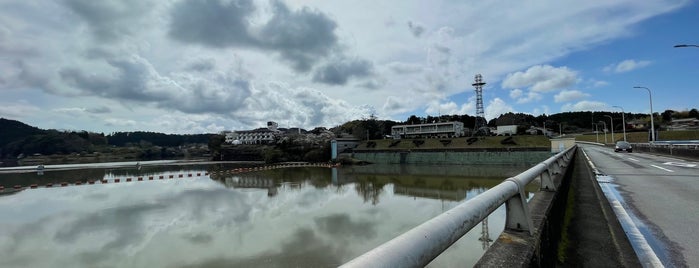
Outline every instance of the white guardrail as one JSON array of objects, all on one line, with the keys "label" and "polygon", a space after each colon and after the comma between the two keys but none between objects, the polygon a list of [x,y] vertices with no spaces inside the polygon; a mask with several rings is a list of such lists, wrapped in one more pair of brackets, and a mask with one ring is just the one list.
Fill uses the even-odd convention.
[{"label": "white guardrail", "polygon": [[424,267],[503,204],[506,204],[506,218],[505,229],[531,232],[532,222],[523,188],[537,178],[541,179],[541,191],[555,191],[554,175],[564,172],[578,146],[574,146],[513,177],[509,178],[488,190],[439,215],[341,266],[346,267]]}]

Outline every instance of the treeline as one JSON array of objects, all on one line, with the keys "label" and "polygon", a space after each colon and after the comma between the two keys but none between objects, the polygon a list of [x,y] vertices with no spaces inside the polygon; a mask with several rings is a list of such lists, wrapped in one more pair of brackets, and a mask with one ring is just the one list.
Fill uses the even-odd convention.
[{"label": "treeline", "polygon": [[[580,111],[578,112],[566,112],[549,115],[543,114],[538,116],[522,113],[506,113],[492,119],[486,124],[490,127],[495,127],[499,125],[520,125],[519,133],[531,127],[542,127],[567,133],[572,133],[592,131],[596,123],[601,130],[603,124],[607,124],[608,129],[612,127],[608,115],[613,118],[615,131],[623,129],[622,112],[596,111]],[[405,124],[418,124],[453,121],[463,123],[465,128],[473,129],[477,117],[468,115],[448,115],[420,117],[412,114],[404,121],[380,120],[373,116],[364,119],[350,121],[330,129],[337,135],[344,133],[350,134],[359,139],[380,139],[391,134],[391,128],[396,125]],[[661,113],[654,113],[655,128],[659,128],[663,124],[669,124],[673,119],[694,118],[699,118],[699,113],[696,108],[691,110],[681,111],[666,110]],[[624,113],[623,118],[628,126],[630,121],[639,120],[650,122],[650,115],[641,113]]]},{"label": "treeline", "polygon": [[82,153],[91,153],[97,151],[110,151],[104,148],[115,147],[137,147],[143,150],[142,156],[149,158],[154,158],[179,155],[182,153],[164,149],[168,147],[176,147],[189,144],[207,144],[213,134],[176,135],[151,132],[118,132],[108,135],[84,131],[63,131],[51,129],[45,130],[34,127],[15,120],[0,118],[0,158],[4,159],[13,158],[22,155],[40,154],[44,155]]},{"label": "treeline", "polygon": [[152,132],[146,132],[139,131],[135,132],[118,132],[111,134],[106,137],[109,145],[122,146],[135,145],[139,145],[139,143],[146,142],[156,146],[171,147],[197,143],[204,144],[208,143],[210,139],[214,134],[194,134],[188,135],[168,134]]}]

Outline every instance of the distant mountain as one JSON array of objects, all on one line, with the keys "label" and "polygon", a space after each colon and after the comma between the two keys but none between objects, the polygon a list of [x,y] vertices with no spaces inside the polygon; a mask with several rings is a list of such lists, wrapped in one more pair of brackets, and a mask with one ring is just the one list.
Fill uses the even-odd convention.
[{"label": "distant mountain", "polygon": [[15,120],[0,118],[0,148],[14,141],[26,138],[26,137],[39,134],[44,134],[45,130],[40,129]]}]

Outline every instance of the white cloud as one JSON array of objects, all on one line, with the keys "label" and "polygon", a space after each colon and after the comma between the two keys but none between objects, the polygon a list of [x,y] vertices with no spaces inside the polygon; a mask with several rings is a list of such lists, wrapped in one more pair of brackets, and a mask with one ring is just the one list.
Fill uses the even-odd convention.
[{"label": "white cloud", "polygon": [[475,103],[470,101],[466,102],[460,105],[452,101],[450,101],[445,103],[435,102],[430,103],[425,111],[429,115],[441,115],[466,114],[475,115]]},{"label": "white cloud", "polygon": [[602,69],[606,72],[622,73],[627,72],[645,67],[651,64],[651,61],[643,60],[641,60],[637,61],[632,59],[628,59],[617,63],[608,65]]},{"label": "white cloud", "polygon": [[549,92],[566,88],[576,83],[577,79],[577,72],[573,71],[566,67],[555,67],[548,65],[535,65],[523,72],[509,73],[502,83],[502,88],[515,88],[530,87],[531,91],[538,92]]},{"label": "white cloud", "polygon": [[[472,90],[473,75],[480,72],[489,83],[486,92],[497,82],[507,89],[516,104],[532,102],[551,92],[571,87],[578,79],[577,72],[568,68],[543,65],[576,51],[583,51],[626,35],[642,21],[677,9],[688,3],[684,0],[612,1],[593,0],[572,4],[562,1],[551,1],[534,4],[527,2],[481,2],[438,1],[430,6],[430,16],[424,16],[424,10],[405,7],[412,5],[403,1],[381,2],[362,0],[347,2],[305,0],[293,1],[237,1],[238,5],[228,5],[226,1],[102,1],[95,3],[71,1],[1,1],[0,6],[0,86],[0,100],[10,103],[0,107],[0,115],[16,117],[22,111],[33,112],[39,128],[56,121],[55,127],[65,121],[66,113],[39,113],[39,107],[49,110],[64,107],[85,107],[85,114],[109,114],[107,125],[156,131],[189,133],[191,129],[215,131],[222,127],[239,129],[259,127],[269,120],[289,125],[309,128],[322,125],[327,127],[376,112],[381,116],[390,117],[422,109],[432,112],[474,114],[474,101],[446,101]],[[96,130],[104,127],[104,122],[86,117],[71,127]],[[182,127],[175,123],[153,127],[152,120],[159,114],[172,115],[167,120],[184,122]],[[489,102],[490,111],[515,110],[500,98]],[[643,64],[642,60],[613,66],[628,71]],[[224,24],[197,10],[210,10],[229,23]],[[333,62],[338,59],[355,59],[354,64]],[[48,109],[43,104],[50,99],[57,99]],[[33,95],[24,89],[40,91],[40,96]],[[31,100],[26,103],[12,102],[19,99]],[[189,121],[192,116],[210,116]]]},{"label": "white cloud", "polygon": [[593,88],[602,87],[609,85],[609,82],[600,80],[590,79],[589,81],[588,79],[588,84],[590,84]]},{"label": "white cloud", "polygon": [[517,103],[520,104],[528,103],[533,101],[537,101],[542,99],[542,95],[539,93],[533,91],[529,91],[526,95],[527,96],[523,96],[517,99]]},{"label": "white cloud", "polygon": [[485,108],[485,117],[489,120],[495,118],[496,118],[502,114],[504,114],[510,112],[515,112],[514,108],[506,103],[506,102],[499,98],[495,98],[488,103]]},{"label": "white cloud", "polygon": [[40,108],[31,104],[30,104],[25,101],[21,101],[16,103],[4,102],[0,102],[0,117],[11,119],[20,119],[24,118],[28,116],[35,115],[42,112]]},{"label": "white cloud", "polygon": [[573,103],[567,103],[561,107],[561,112],[578,111],[596,111],[603,110],[607,107],[609,106],[609,105],[603,102],[593,101],[579,101],[581,102]]},{"label": "white cloud", "polygon": [[509,96],[513,99],[517,99],[521,97],[523,95],[524,91],[520,89],[513,89],[512,91],[511,89]]},{"label": "white cloud", "polygon": [[580,99],[587,97],[591,96],[590,95],[577,90],[563,90],[554,96],[554,101],[557,103],[564,102],[568,102]]},{"label": "white cloud", "polygon": [[539,108],[535,108],[532,112],[533,115],[548,114],[550,114],[550,109],[547,105],[543,105]]}]

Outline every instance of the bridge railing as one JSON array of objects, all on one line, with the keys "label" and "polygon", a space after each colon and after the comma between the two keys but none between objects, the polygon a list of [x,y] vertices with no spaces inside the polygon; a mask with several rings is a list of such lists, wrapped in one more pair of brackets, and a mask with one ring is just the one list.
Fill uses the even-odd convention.
[{"label": "bridge railing", "polygon": [[342,267],[424,267],[503,204],[506,204],[506,219],[505,228],[510,230],[527,231],[532,235],[532,223],[527,204],[524,187],[535,179],[541,179],[541,191],[555,191],[554,176],[563,172],[572,158],[577,146],[573,146],[519,174],[506,180],[485,192],[439,215],[341,266]]}]

